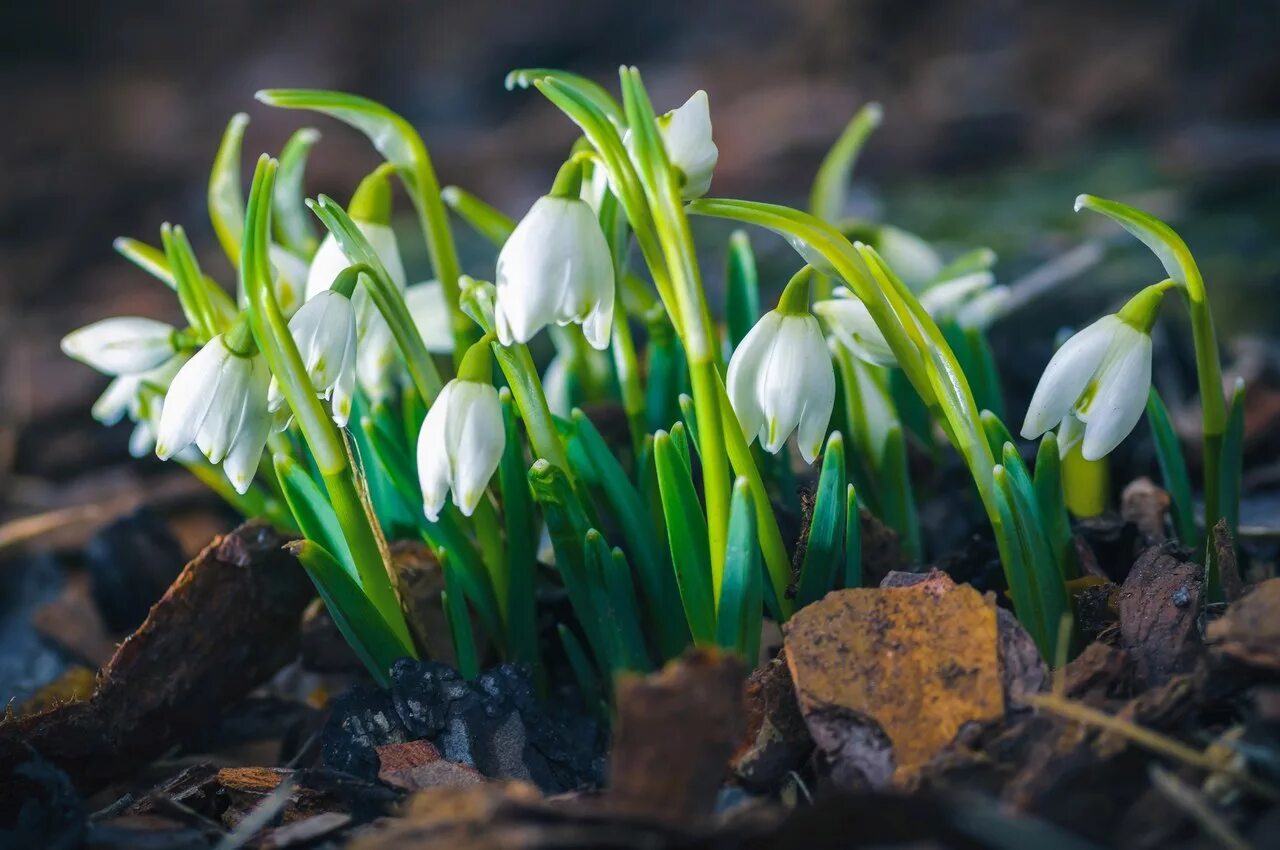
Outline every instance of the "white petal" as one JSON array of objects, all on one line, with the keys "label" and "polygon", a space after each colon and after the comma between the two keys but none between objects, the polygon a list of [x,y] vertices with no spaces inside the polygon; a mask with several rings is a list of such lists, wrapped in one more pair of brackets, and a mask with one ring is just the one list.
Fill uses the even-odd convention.
[{"label": "white petal", "polygon": [[218,335],[213,338],[182,367],[174,378],[165,397],[163,411],[157,431],[157,455],[165,461],[182,449],[194,442],[210,411],[217,401],[214,391],[219,382],[219,374],[232,355],[222,342],[222,336]]},{"label": "white petal", "polygon": [[141,375],[124,375],[112,379],[102,394],[95,402],[91,410],[92,418],[104,425],[111,426],[121,421],[128,412],[141,386]]},{"label": "white petal", "polygon": [[1082,453],[1086,460],[1098,460],[1113,451],[1133,429],[1143,414],[1150,389],[1152,357],[1152,343],[1150,337],[1126,325],[1127,333],[1121,332],[1113,346],[1112,351],[1098,371],[1098,390],[1089,404],[1087,414],[1080,414],[1086,422]]},{"label": "white petal", "polygon": [[853,296],[819,301],[813,305],[813,311],[825,321],[828,327],[837,340],[858,358],[875,365],[888,366],[896,365],[896,359],[884,336],[872,318],[868,309],[862,301]]},{"label": "white petal", "polygon": [[241,494],[245,493],[256,475],[271,427],[272,419],[266,408],[266,395],[270,372],[263,356],[259,355],[247,360],[250,364],[249,376],[246,386],[244,415],[233,444],[225,458],[224,471],[233,487]]},{"label": "white petal", "polygon": [[1117,326],[1122,322],[1112,314],[1098,320],[1073,336],[1054,354],[1041,377],[1028,408],[1020,435],[1027,439],[1035,439],[1054,426],[1064,418],[1089,383],[1107,351]]},{"label": "white petal", "polygon": [[735,349],[729,363],[726,379],[726,389],[731,404],[749,444],[754,440],[765,424],[765,414],[758,400],[757,384],[762,366],[768,357],[782,320],[777,313],[770,311],[755,324]]},{"label": "white petal", "polygon": [[914,291],[919,291],[936,277],[942,268],[941,260],[931,246],[921,238],[907,231],[888,225],[882,225],[879,229],[875,246],[876,250],[894,272]]},{"label": "white petal", "polygon": [[952,319],[961,307],[987,289],[994,283],[994,277],[989,271],[979,271],[958,277],[929,286],[919,297],[919,303],[931,316],[940,321]]},{"label": "white petal", "polygon": [[309,268],[307,263],[286,249],[272,242],[268,249],[269,260],[274,275],[275,293],[278,304],[286,317],[292,316],[303,304],[309,277]]},{"label": "white petal", "polygon": [[464,515],[471,516],[497,468],[505,445],[505,431],[503,426],[501,404],[496,390],[492,385],[466,381],[456,381],[457,387],[452,398],[448,439],[454,447],[453,466],[454,470],[453,491],[454,501]]},{"label": "white petal", "polygon": [[822,365],[829,370],[829,359],[816,320],[809,316],[795,316],[783,315],[767,357],[762,361],[756,383],[757,399],[764,413],[767,427],[767,438],[763,447],[771,453],[777,453],[798,425],[807,400],[805,393],[807,376],[812,364],[806,359],[814,352],[810,343],[815,336],[821,350]]},{"label": "white petal", "polygon": [[115,317],[96,322],[72,332],[62,339],[61,346],[65,354],[109,375],[129,374],[147,371],[160,365],[173,355],[173,327],[163,322],[141,317]]},{"label": "white petal", "polygon": [[449,400],[454,391],[456,381],[450,381],[441,391],[428,411],[420,430],[417,443],[417,462],[419,481],[423,496],[425,514],[430,521],[435,522],[446,501],[453,479],[452,469],[450,460],[451,450],[446,441],[449,412]]},{"label": "white petal", "polygon": [[[206,390],[213,398],[213,403],[196,436],[196,444],[211,462],[217,464],[223,461],[234,443],[248,412],[249,395],[254,375],[253,359],[232,355],[225,360],[216,382]],[[265,382],[262,388],[264,408],[267,386]]]},{"label": "white petal", "polygon": [[429,352],[439,354],[447,354],[453,351],[454,343],[450,321],[450,313],[443,285],[438,281],[432,280],[409,286],[405,292],[406,305]]},{"label": "white petal", "polygon": [[804,340],[801,344],[804,367],[792,391],[803,396],[804,402],[797,429],[797,446],[806,463],[812,464],[820,451],[828,429],[835,399],[835,376],[828,349],[823,339],[817,321],[805,316],[808,322]]},{"label": "white petal", "polygon": [[563,353],[557,353],[548,364],[541,380],[544,394],[551,412],[557,416],[567,419],[571,413],[572,406],[569,394],[568,378],[569,374],[568,366],[570,359],[568,355]]},{"label": "white petal", "polygon": [[960,308],[955,315],[956,322],[964,329],[986,329],[1002,316],[1010,299],[1011,291],[1008,286],[995,286],[981,293]]},{"label": "white petal", "polygon": [[[343,251],[340,244],[332,234],[327,234],[312,259],[306,282],[306,295],[307,301],[319,292],[329,289],[338,275],[352,264]],[[393,229],[385,225],[357,221],[356,226],[365,235],[393,282],[403,290],[406,280],[404,268]],[[361,293],[357,290],[357,301]]]},{"label": "white petal", "polygon": [[398,349],[388,324],[379,314],[358,336],[356,352],[356,363],[357,383],[373,402],[385,400],[393,394],[399,367]]},{"label": "white petal", "polygon": [[1063,419],[1059,425],[1056,437],[1061,458],[1065,458],[1072,449],[1083,440],[1085,429],[1085,423],[1078,418],[1073,412],[1069,412]]},{"label": "white petal", "polygon": [[683,200],[692,200],[705,195],[709,188],[718,158],[718,149],[712,139],[712,127],[709,110],[709,100],[705,91],[699,89],[680,107],[660,117],[658,123],[669,159],[686,176],[681,192]]}]

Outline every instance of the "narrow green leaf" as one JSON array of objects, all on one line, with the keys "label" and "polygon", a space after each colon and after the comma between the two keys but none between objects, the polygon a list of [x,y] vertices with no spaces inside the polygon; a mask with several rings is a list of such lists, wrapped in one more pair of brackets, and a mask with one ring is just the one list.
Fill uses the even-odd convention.
[{"label": "narrow green leaf", "polygon": [[584,538],[585,563],[594,592],[594,607],[599,631],[609,642],[612,673],[622,670],[645,672],[651,669],[639,618],[639,613],[629,568],[618,550],[616,558],[598,531],[590,528]]},{"label": "narrow green leaf", "polygon": [[886,522],[897,531],[905,554],[913,560],[920,560],[923,556],[921,533],[910,470],[909,458],[902,427],[895,424],[890,426],[885,435],[883,454],[878,467],[878,477],[886,483],[883,507]]},{"label": "narrow green leaf", "polygon": [[716,632],[715,603],[712,588],[711,563],[706,523],[685,457],[673,436],[664,431],[658,431],[654,436],[654,449],[660,490],[673,564],[689,629],[697,645],[714,644]]},{"label": "narrow green leaf", "polygon": [[669,433],[670,439],[686,469],[691,473],[692,469],[692,464],[691,453],[686,428],[682,422],[676,422],[671,427]]},{"label": "narrow green leaf", "polygon": [[496,247],[501,248],[516,226],[516,221],[472,194],[456,186],[446,186],[441,193],[444,203],[478,233]]},{"label": "narrow green leaf", "polygon": [[1016,616],[1032,638],[1043,658],[1050,658],[1054,648],[1046,627],[1042,602],[1036,584],[1036,575],[1031,561],[1030,544],[1022,533],[1015,517],[1016,507],[1015,489],[1005,468],[998,464],[993,468],[993,480],[995,487],[995,499],[1000,525],[994,529],[1001,556],[1001,560]]},{"label": "narrow green leaf", "polygon": [[456,589],[450,589],[454,582],[447,564],[448,560],[446,552],[444,571],[446,589],[441,594],[442,606],[450,633],[457,663],[457,668],[464,679],[473,680],[479,673],[479,655],[477,650],[471,621],[464,594]]},{"label": "narrow green leaf", "polygon": [[341,564],[358,588],[363,583],[355,564],[336,514],[325,495],[308,473],[297,461],[287,455],[278,454],[274,456],[274,467],[286,501],[304,537],[320,545]]},{"label": "narrow green leaf", "polygon": [[585,706],[594,713],[603,713],[605,703],[604,692],[600,679],[576,635],[564,624],[557,624],[556,629]]},{"label": "narrow green leaf", "polygon": [[[119,237],[113,241],[113,248],[126,259],[159,280],[171,289],[177,291],[177,284],[167,257],[163,251],[138,240],[126,237]],[[206,289],[210,294],[215,306],[221,315],[229,316],[234,315],[236,309],[229,295],[211,278],[206,275],[204,279]]]},{"label": "narrow green leaf", "polygon": [[979,328],[967,328],[962,331],[964,346],[959,349],[965,352],[965,361],[963,367],[970,378],[975,400],[981,409],[990,410],[1000,417],[1004,416],[1005,405],[999,372],[994,355],[985,332]]},{"label": "narrow green leaf", "polygon": [[212,294],[216,286],[211,288],[202,272],[182,226],[172,227],[166,224],[162,227],[161,234],[167,260],[174,277],[179,303],[189,324],[198,331],[206,340],[226,329],[234,312],[229,314],[222,309]]},{"label": "narrow green leaf", "polygon": [[574,410],[575,439],[594,468],[600,489],[621,532],[627,548],[637,565],[647,613],[646,621],[664,658],[675,658],[688,644],[690,636],[686,624],[679,618],[670,615],[680,604],[679,591],[668,555],[655,533],[656,524],[645,499],[635,487],[613,453],[588,418],[580,410]]},{"label": "narrow green leaf", "polygon": [[536,532],[523,448],[516,422],[517,416],[509,390],[504,387],[500,392],[506,438],[504,452],[498,468],[506,535],[506,564],[508,572],[507,621],[508,645],[512,659],[534,665],[538,663],[535,584],[536,560]]},{"label": "narrow green leaf", "polygon": [[649,432],[670,428],[679,416],[678,396],[688,385],[687,365],[683,350],[670,323],[663,314],[661,318],[648,324],[649,342],[647,349],[646,415]]},{"label": "narrow green leaf", "polygon": [[1232,396],[1226,430],[1224,432],[1221,453],[1221,515],[1227,519],[1229,528],[1234,538],[1238,534],[1242,471],[1243,467],[1245,386],[1243,379],[1237,379]]},{"label": "narrow green leaf", "polygon": [[378,684],[384,688],[389,686],[388,672],[397,659],[418,657],[411,644],[401,638],[366,597],[346,569],[320,544],[310,540],[299,540],[288,545],[288,549],[297,557],[311,579],[339,630]]},{"label": "narrow green leaf", "polygon": [[306,127],[298,130],[288,139],[281,153],[277,181],[272,194],[272,226],[276,241],[283,247],[303,260],[310,261],[319,244],[305,205],[305,169],[310,150],[322,137],[317,129]]},{"label": "narrow green leaf", "polygon": [[1194,502],[1186,460],[1166,405],[1154,385],[1149,392],[1146,408],[1148,422],[1150,426],[1163,485],[1171,497],[1176,533],[1185,546],[1199,547],[1199,534],[1194,511]]},{"label": "narrow green leaf", "polygon": [[1039,607],[1042,613],[1046,638],[1053,642],[1046,645],[1050,650],[1055,646],[1058,629],[1062,616],[1071,610],[1062,573],[1054,556],[1054,552],[1041,520],[1031,477],[1015,446],[1011,442],[1003,446],[1002,459],[1013,493],[1014,518],[1028,553],[1027,562],[1034,572],[1035,587],[1040,597]]},{"label": "narrow green leaf", "polygon": [[811,191],[810,208],[814,215],[829,222],[834,222],[842,216],[845,207],[849,181],[858,157],[870,134],[881,123],[883,112],[880,104],[872,102],[862,107],[848,123],[820,166]]},{"label": "narrow green leaf", "polygon": [[692,444],[692,448],[696,448],[698,444],[697,418],[694,400],[687,394],[682,393],[677,397],[684,425],[689,439]]},{"label": "narrow green leaf", "polygon": [[843,538],[845,531],[846,476],[843,438],[839,432],[833,432],[828,439],[822,465],[809,528],[804,558],[801,568],[797,594],[797,607],[803,607],[819,600],[834,588],[840,570]]},{"label": "narrow green leaf", "polygon": [[243,235],[246,209],[241,180],[241,154],[243,137],[249,121],[248,114],[238,112],[229,121],[215,157],[209,180],[207,198],[209,216],[216,235],[226,255],[234,267],[238,264]]},{"label": "narrow green leaf", "polygon": [[996,252],[989,248],[981,247],[966,252],[957,257],[941,269],[936,278],[940,282],[954,279],[969,274],[977,272],[988,271],[994,266],[998,258]]},{"label": "narrow green leaf", "polygon": [[846,491],[845,566],[842,586],[846,588],[857,588],[862,586],[861,512],[857,498],[855,486],[849,483]]},{"label": "narrow green leaf", "polygon": [[540,81],[551,80],[584,98],[605,115],[619,128],[625,127],[625,121],[621,109],[615,99],[601,86],[589,78],[566,71],[546,68],[523,68],[510,71],[505,80],[505,86],[509,91],[517,87],[526,89]]},{"label": "narrow green leaf", "polygon": [[737,651],[752,668],[758,659],[763,613],[763,568],[757,534],[755,515],[748,482],[743,476],[735,482],[731,504],[728,544],[725,562],[725,570],[717,612],[717,640],[720,646]]},{"label": "narrow green leaf", "polygon": [[744,230],[736,230],[730,235],[726,276],[726,299],[725,314],[727,338],[726,357],[733,352],[760,317],[760,303],[758,274],[754,255],[749,238]]},{"label": "narrow green leaf", "polygon": [[980,419],[983,431],[993,454],[996,458],[1000,458],[1003,452],[1005,444],[1017,445],[1011,433],[1000,417],[989,410],[983,410],[980,415]]},{"label": "narrow green leaf", "polygon": [[1037,452],[1033,481],[1034,494],[1044,529],[1064,581],[1075,579],[1079,571],[1074,541],[1062,483],[1060,453],[1054,432],[1047,432],[1042,439]]}]

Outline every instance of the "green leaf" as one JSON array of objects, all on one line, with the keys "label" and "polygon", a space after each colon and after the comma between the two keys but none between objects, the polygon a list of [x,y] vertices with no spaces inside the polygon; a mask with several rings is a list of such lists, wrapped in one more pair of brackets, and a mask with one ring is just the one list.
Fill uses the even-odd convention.
[{"label": "green leaf", "polygon": [[509,389],[500,390],[505,434],[505,447],[498,469],[506,534],[506,566],[508,571],[507,620],[508,645],[512,659],[536,665],[538,661],[535,584],[537,534],[534,523],[532,499],[529,489],[523,446],[516,423],[516,413]]},{"label": "green leaf", "polygon": [[1002,456],[1004,444],[1010,444],[1017,445],[1013,437],[1001,418],[989,410],[983,410],[980,415],[980,421],[993,455],[998,458]]},{"label": "green leaf", "polygon": [[288,548],[299,560],[311,579],[339,630],[378,684],[384,688],[389,686],[388,671],[399,658],[418,658],[411,644],[396,634],[397,630],[389,626],[377,609],[365,596],[345,567],[341,566],[323,546],[311,540],[301,540],[288,544]]},{"label": "green leaf", "polygon": [[226,255],[234,267],[238,264],[244,231],[246,209],[241,180],[241,154],[243,137],[249,121],[248,114],[238,113],[230,119],[215,157],[209,180],[207,198],[209,216],[216,235]]},{"label": "green leaf", "polygon": [[669,557],[655,533],[656,525],[644,498],[631,481],[613,453],[588,418],[578,409],[573,414],[575,438],[599,480],[599,487],[620,530],[628,552],[636,562],[648,614],[646,621],[654,634],[663,658],[675,658],[689,643],[689,632],[681,618],[671,615],[681,605],[679,591]]},{"label": "green leaf", "polygon": [[175,287],[180,305],[189,324],[200,332],[201,336],[206,340],[224,331],[230,323],[230,316],[220,308],[220,302],[216,301],[212,293],[216,286],[210,287],[200,269],[198,262],[182,227],[171,227],[167,224],[162,227],[161,236],[169,266],[174,272]]},{"label": "green leaf", "polygon": [[1054,432],[1047,432],[1042,439],[1037,452],[1034,472],[1033,487],[1042,522],[1064,582],[1075,579],[1079,571],[1074,541],[1062,483],[1060,453]]},{"label": "green leaf", "polygon": [[688,385],[687,365],[683,349],[678,340],[670,323],[663,314],[661,320],[650,323],[648,329],[646,403],[647,425],[650,432],[670,428],[679,416],[678,396]]},{"label": "green leaf", "polygon": [[596,607],[600,632],[610,639],[612,664],[612,669],[646,672],[652,669],[640,623],[638,607],[629,566],[620,550],[611,551],[598,531],[590,528],[584,539],[587,569],[593,576],[593,584],[598,590]]},{"label": "green leaf", "polygon": [[684,428],[693,448],[697,448],[698,442],[697,417],[694,400],[688,395],[683,393],[678,396],[678,402],[681,412]]},{"label": "green leaf", "polygon": [[599,676],[593,667],[576,635],[564,624],[557,624],[556,629],[585,706],[594,713],[603,714],[605,702],[604,693]]},{"label": "green leaf", "polygon": [[1056,638],[1061,617],[1071,611],[1062,574],[1041,520],[1033,485],[1025,464],[1012,443],[1006,443],[1003,448],[1002,459],[1012,488],[1014,519],[1026,553],[1026,562],[1032,570],[1046,637],[1046,650],[1052,652],[1056,645]]},{"label": "green leaf", "polygon": [[961,331],[964,344],[962,350],[965,354],[963,367],[970,379],[975,401],[980,408],[990,410],[1000,417],[1004,416],[1005,405],[999,372],[994,355],[984,330],[977,328],[966,328]]},{"label": "green leaf", "polygon": [[735,481],[731,503],[729,530],[724,575],[717,613],[717,640],[720,646],[737,651],[753,668],[758,658],[763,614],[763,569],[756,528],[755,513],[747,480],[741,476]]},{"label": "green leaf", "polygon": [[961,254],[941,269],[935,279],[940,282],[946,281],[977,272],[988,271],[994,266],[998,258],[996,252],[989,248],[980,247]]},{"label": "green leaf", "polygon": [[327,498],[306,470],[296,461],[287,455],[277,454],[274,458],[274,467],[286,501],[304,537],[318,543],[340,563],[358,587],[363,583],[349,549],[338,518]]},{"label": "green leaf", "polygon": [[854,115],[821,163],[811,191],[810,208],[814,216],[833,223],[842,216],[845,207],[849,180],[859,155],[871,133],[881,123],[883,112],[880,104],[872,102],[866,105]]},{"label": "green leaf", "polygon": [[304,180],[306,164],[310,150],[319,140],[321,136],[318,130],[309,127],[299,129],[289,138],[281,152],[279,172],[272,196],[273,217],[272,224],[276,241],[287,250],[304,260],[310,261],[319,244],[304,202],[305,194]]},{"label": "green leaf", "polygon": [[745,231],[736,230],[730,235],[726,276],[726,299],[725,314],[727,337],[727,349],[726,356],[731,355],[760,317],[760,304],[758,274],[754,255],[749,238]]},{"label": "green leaf", "polygon": [[686,457],[687,447],[682,451],[673,435],[659,430],[654,436],[654,452],[670,550],[687,622],[695,643],[699,645],[714,644],[716,631],[715,604],[712,588],[711,562],[706,522],[692,480]]},{"label": "green leaf", "polygon": [[1194,502],[1186,460],[1166,405],[1154,385],[1149,392],[1146,408],[1148,422],[1150,426],[1163,485],[1172,499],[1174,521],[1179,539],[1187,546],[1199,547],[1199,534],[1194,511]]},{"label": "green leaf", "polygon": [[517,225],[515,220],[465,190],[455,186],[447,186],[441,192],[444,203],[478,233],[496,247],[501,248]]},{"label": "green leaf", "polygon": [[1228,524],[1233,536],[1238,533],[1244,441],[1244,417],[1245,385],[1243,379],[1237,379],[1232,396],[1227,427],[1224,433],[1221,454],[1221,502],[1222,515],[1228,520]]},{"label": "green leaf", "polygon": [[587,77],[561,70],[545,68],[522,68],[510,71],[505,80],[505,86],[509,91],[517,87],[526,89],[540,81],[553,80],[559,85],[585,99],[620,128],[625,127],[625,121],[621,109],[616,101],[604,88]]},{"label": "green leaf", "polygon": [[[167,257],[163,251],[138,240],[126,237],[119,237],[113,241],[113,248],[126,259],[162,282],[171,289],[177,291],[177,282],[174,277]],[[221,315],[230,316],[235,315],[236,309],[229,295],[211,278],[206,275],[204,279],[206,290],[210,295],[215,307]]]},{"label": "green leaf", "polygon": [[841,554],[845,529],[846,480],[843,438],[839,432],[833,432],[828,438],[810,522],[797,593],[797,607],[803,607],[819,600],[834,588],[841,564]]},{"label": "green leaf", "polygon": [[464,679],[473,680],[478,674],[480,665],[471,621],[464,594],[453,587],[455,583],[449,567],[447,553],[442,564],[446,588],[441,594],[442,606],[450,633],[457,663],[457,668]]},{"label": "green leaf", "polygon": [[886,522],[897,531],[905,554],[913,560],[920,560],[923,556],[920,526],[910,473],[909,458],[902,427],[894,423],[886,432],[883,454],[878,465],[878,477],[886,483],[883,507]]},{"label": "green leaf", "polygon": [[1000,526],[995,529],[1005,575],[1016,616],[1034,641],[1043,658],[1053,658],[1054,645],[1046,628],[1043,606],[1036,584],[1029,541],[1022,533],[1015,517],[1016,507],[1015,489],[1005,468],[997,464],[992,471]]},{"label": "green leaf", "polygon": [[846,588],[857,588],[862,586],[861,514],[854,485],[848,484],[846,497],[845,566],[842,586]]}]

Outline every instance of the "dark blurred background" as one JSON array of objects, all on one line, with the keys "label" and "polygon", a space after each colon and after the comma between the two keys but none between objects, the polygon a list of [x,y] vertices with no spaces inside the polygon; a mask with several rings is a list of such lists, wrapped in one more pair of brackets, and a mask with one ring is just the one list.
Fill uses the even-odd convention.
[{"label": "dark blurred background", "polygon": [[[89,418],[89,405],[106,380],[59,355],[58,337],[87,321],[123,312],[177,318],[171,293],[112,253],[112,237],[126,234],[154,242],[163,220],[186,225],[208,272],[232,279],[208,226],[204,197],[208,169],[225,122],[237,110],[251,114],[245,160],[278,148],[301,121],[314,121],[325,137],[311,158],[310,188],[343,197],[378,160],[363,138],[328,119],[262,108],[251,95],[264,86],[341,88],[383,101],[421,128],[443,182],[467,187],[516,216],[545,189],[574,134],[571,125],[535,93],[504,91],[503,75],[514,66],[559,66],[612,84],[620,61],[640,65],[658,109],[674,108],[696,87],[709,91],[720,160],[711,194],[803,204],[819,159],[855,109],[872,98],[885,104],[886,120],[859,164],[853,201],[858,212],[916,231],[949,253],[984,244],[1000,251],[999,278],[1008,283],[1089,239],[1106,248],[1101,264],[1001,323],[992,333],[1011,386],[1011,419],[1018,419],[1059,324],[1086,321],[1161,274],[1153,260],[1102,223],[1071,214],[1073,196],[1084,190],[1140,203],[1173,219],[1202,261],[1232,363],[1242,340],[1256,370],[1274,369],[1272,346],[1247,340],[1276,336],[1280,271],[1280,4],[1258,0],[1076,0],[1070,3],[790,0],[660,3],[470,0],[466,3],[302,0],[245,0],[160,4],[135,0],[75,3],[5,0],[0,28],[0,96],[6,129],[0,135],[0,520],[73,508],[48,520],[50,527],[75,527],[89,504],[92,517],[106,517],[187,486],[156,465],[127,460],[125,427],[103,433]],[[758,236],[770,285],[779,285],[797,261],[777,240]],[[1175,402],[1190,395],[1185,348],[1177,342],[1165,376]],[[713,228],[703,230],[712,285],[723,257]],[[468,249],[467,271],[490,277],[491,253]]]}]

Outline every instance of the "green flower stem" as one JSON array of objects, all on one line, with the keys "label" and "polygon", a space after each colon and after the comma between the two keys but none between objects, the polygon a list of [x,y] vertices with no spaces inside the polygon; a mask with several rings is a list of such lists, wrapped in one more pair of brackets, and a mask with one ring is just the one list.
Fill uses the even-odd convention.
[{"label": "green flower stem", "polygon": [[411,643],[380,541],[358,490],[343,438],[321,405],[273,292],[270,268],[266,252],[270,222],[270,200],[278,164],[264,155],[258,162],[246,215],[246,236],[241,252],[240,275],[250,303],[250,317],[254,336],[290,406],[316,462],[359,574],[364,592],[392,626],[402,633],[407,645]]},{"label": "green flower stem", "polygon": [[532,448],[537,456],[561,470],[575,488],[577,483],[547,402],[536,367],[526,345],[521,344],[504,347],[494,341],[491,345],[494,355],[507,380],[514,401],[524,422]]},{"label": "green flower stem", "polygon": [[1228,416],[1214,322],[1203,278],[1193,256],[1183,239],[1165,223],[1145,212],[1121,203],[1082,193],[1075,201],[1075,210],[1088,209],[1106,216],[1117,222],[1155,253],[1169,277],[1177,283],[1184,296],[1191,322],[1202,410],[1205,529],[1212,529],[1221,514],[1220,490],[1222,439],[1227,426]]},{"label": "green flower stem", "polygon": [[[215,305],[210,289],[214,285],[203,276],[190,244],[181,226],[173,227],[166,223],[161,227],[161,236],[166,259],[171,270],[180,304],[189,323],[201,332],[205,341],[224,330],[228,317],[228,310]],[[233,305],[229,312],[234,315]]]},{"label": "green flower stem", "polygon": [[270,105],[285,108],[313,109],[328,114],[361,130],[388,161],[396,165],[417,212],[435,274],[442,284],[449,305],[456,365],[469,345],[477,336],[474,325],[460,309],[460,264],[435,170],[427,148],[420,135],[404,118],[377,102],[356,96],[327,91],[275,89],[257,92],[257,99]]},{"label": "green flower stem", "polygon": [[[640,458],[647,430],[645,393],[637,354],[626,308],[618,303],[614,311],[614,322],[611,350],[635,457]],[[630,232],[625,217],[619,214],[619,203],[613,192],[606,192],[601,208],[601,226],[609,241],[616,280],[619,284],[619,296],[626,277],[625,261]],[[598,163],[595,167],[604,167]]]},{"label": "green flower stem", "polygon": [[697,264],[696,253],[676,174],[669,161],[648,96],[636,68],[624,68],[620,70],[626,116],[636,143],[636,157],[641,164],[640,173],[681,319],[677,326],[688,357],[693,395],[699,427],[699,456],[702,468],[714,592],[719,595],[726,551],[732,482],[725,447],[725,424],[720,411],[720,398],[717,389],[721,354]]}]

